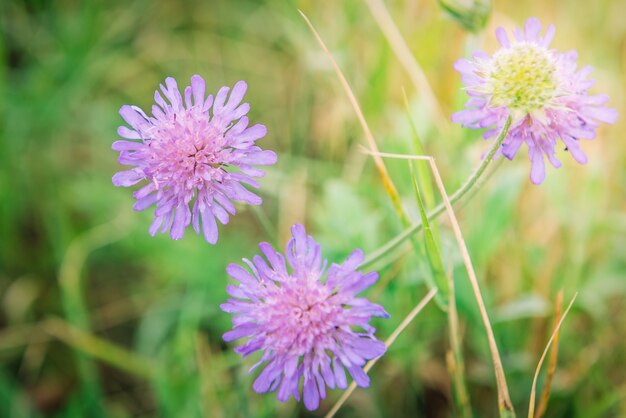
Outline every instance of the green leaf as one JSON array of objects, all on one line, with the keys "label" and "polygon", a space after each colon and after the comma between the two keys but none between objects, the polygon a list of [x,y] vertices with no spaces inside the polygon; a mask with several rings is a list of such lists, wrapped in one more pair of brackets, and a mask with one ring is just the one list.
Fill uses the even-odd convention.
[{"label": "green leaf", "polygon": [[[430,172],[427,166],[423,164],[416,164],[418,182],[424,198],[425,206],[430,207],[434,207],[435,204],[434,191],[431,181]],[[408,99],[404,90],[403,91],[404,107],[413,137],[411,145],[412,150],[415,155],[426,155],[426,152],[417,130],[416,126],[411,115]]]},{"label": "green leaf", "polygon": [[424,227],[424,241],[430,268],[433,274],[434,284],[441,292],[438,292],[439,300],[443,307],[447,308],[447,302],[450,289],[449,288],[442,257],[439,245],[436,243],[440,240],[439,234],[434,232],[430,224],[420,191],[412,163],[409,162],[409,167],[420,212],[420,214]]}]

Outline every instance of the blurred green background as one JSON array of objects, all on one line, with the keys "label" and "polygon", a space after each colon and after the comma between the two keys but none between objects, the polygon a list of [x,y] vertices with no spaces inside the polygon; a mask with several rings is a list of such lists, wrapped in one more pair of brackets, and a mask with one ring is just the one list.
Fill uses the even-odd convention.
[{"label": "blurred green background", "polygon": [[[277,0],[141,1],[3,0],[0,9],[0,417],[321,417],[341,393],[333,390],[317,412],[310,413],[293,401],[281,405],[273,395],[255,395],[247,370],[255,359],[242,360],[220,337],[230,326],[230,317],[217,306],[226,299],[226,264],[254,255],[261,239],[284,246],[291,224],[304,221],[331,261],[339,261],[356,246],[372,252],[403,229],[369,158],[359,151],[364,138],[354,113],[328,61],[296,9],[308,14],[338,61],[361,104],[381,150],[408,153],[414,149],[413,120],[428,153],[435,156],[448,190],[453,191],[469,175],[487,148],[479,133],[433,123],[433,105],[418,93],[364,1],[283,1]],[[548,412],[549,417],[626,417],[626,198],[625,109],[626,3],[620,0],[495,1],[487,28],[473,35],[433,0],[388,0],[389,11],[430,83],[446,121],[466,100],[452,62],[478,46],[492,52],[496,47],[494,29],[501,24],[509,29],[533,15],[558,27],[553,47],[579,50],[579,64],[595,66],[593,93],[608,93],[621,116],[618,124],[600,129],[597,140],[583,143],[591,162],[581,167],[560,149],[561,170],[549,168],[546,182],[538,188],[528,181],[529,164],[523,149],[514,162],[505,161],[468,203],[458,206],[458,215],[489,306],[517,414],[525,417],[533,372],[551,331],[556,291],[564,289],[566,303],[576,291],[580,294],[562,330],[558,365]],[[173,242],[166,235],[148,236],[151,212],[133,213],[131,190],[112,187],[111,176],[121,169],[110,146],[122,121],[116,111],[125,103],[149,109],[155,88],[168,75],[185,85],[194,73],[203,75],[211,92],[244,78],[249,84],[250,119],[269,127],[261,147],[277,150],[279,161],[261,182],[264,204],[259,211],[244,206],[220,232],[219,245],[211,246],[189,231],[182,241]],[[372,387],[356,391],[338,415],[346,417],[449,417],[455,415],[445,358],[448,345],[446,314],[430,303],[371,371]],[[445,266],[454,272],[470,396],[476,417],[497,416],[495,386],[484,330],[449,228],[445,223],[440,227]],[[381,280],[366,295],[384,305],[393,318],[373,322],[383,340],[426,292],[427,263],[407,247],[392,262],[379,265]],[[390,160],[388,167],[413,221],[419,219],[406,162]],[[403,106],[403,88],[409,98],[410,118]]]}]

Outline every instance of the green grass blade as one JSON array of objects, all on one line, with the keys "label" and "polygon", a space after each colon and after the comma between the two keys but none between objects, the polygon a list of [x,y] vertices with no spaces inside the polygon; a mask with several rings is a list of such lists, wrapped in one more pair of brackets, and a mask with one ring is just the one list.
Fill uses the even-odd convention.
[{"label": "green grass blade", "polygon": [[440,289],[443,297],[447,298],[450,292],[440,249],[437,243],[439,240],[439,233],[435,238],[435,233],[429,221],[422,197],[413,165],[409,162],[409,167],[416,197],[420,212],[420,216],[424,227],[424,243],[428,260],[436,286]]}]

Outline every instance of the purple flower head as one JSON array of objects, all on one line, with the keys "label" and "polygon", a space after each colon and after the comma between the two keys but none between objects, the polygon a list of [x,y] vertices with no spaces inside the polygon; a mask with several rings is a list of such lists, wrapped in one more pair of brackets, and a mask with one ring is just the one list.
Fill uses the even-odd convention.
[{"label": "purple flower head", "polygon": [[535,184],[541,184],[545,177],[544,155],[555,168],[562,166],[555,156],[557,140],[561,141],[576,161],[583,164],[588,161],[579,144],[579,139],[594,139],[599,122],[614,123],[617,118],[617,110],[603,106],[609,99],[608,95],[587,95],[594,82],[587,78],[592,71],[590,66],[577,70],[577,51],[559,52],[548,47],[555,33],[554,25],[550,25],[541,37],[542,26],[538,19],[533,17],[525,21],[524,30],[517,28],[511,40],[502,28],[497,28],[496,35],[502,47],[491,56],[481,51],[475,52],[472,59],[460,59],[455,64],[455,69],[461,74],[470,98],[466,104],[465,109],[454,114],[452,120],[472,129],[489,128],[483,136],[487,139],[497,136],[510,114],[512,118],[512,125],[498,153],[510,159],[514,157],[522,144],[526,143],[531,164],[530,179]]},{"label": "purple flower head", "polygon": [[287,245],[286,258],[292,273],[287,270],[285,258],[265,242],[258,245],[267,260],[257,255],[251,261],[243,259],[252,273],[234,263],[227,267],[228,274],[239,282],[239,286],[228,285],[227,292],[235,298],[220,306],[223,311],[234,314],[232,330],[224,334],[225,342],[248,337],[247,343],[234,349],[244,357],[258,350],[263,352],[261,359],[249,372],[266,363],[253,385],[254,390],[259,393],[277,390],[277,399],[284,402],[291,396],[300,401],[300,385],[301,379],[304,403],[308,410],[315,410],[326,394],[326,386],[332,389],[336,386],[343,389],[347,387],[345,368],[360,387],[367,387],[370,380],[362,368],[367,360],[381,356],[387,347],[374,336],[375,329],[368,324],[372,316],[389,317],[382,307],[356,295],[377,281],[379,275],[375,272],[365,273],[355,270],[364,260],[363,251],[356,249],[342,265],[332,264],[326,272],[326,261],[322,262],[320,247],[312,237],[307,235],[303,225],[293,225],[291,238]]},{"label": "purple flower head", "polygon": [[230,87],[222,87],[215,96],[205,97],[205,81],[200,75],[194,75],[182,96],[174,79],[168,77],[160,87],[165,99],[157,89],[154,97],[156,104],[152,106],[152,116],[148,116],[140,107],[125,105],[121,107],[120,114],[131,128],[120,126],[117,133],[126,140],[115,141],[112,148],[120,153],[118,163],[135,167],[129,170],[116,173],[113,177],[113,185],[129,187],[147,179],[145,184],[132,194],[137,200],[132,209],[141,211],[155,204],[155,217],[149,232],[154,236],[159,229],[163,232],[170,231],[171,239],[181,239],[190,222],[199,235],[201,227],[205,240],[214,245],[218,239],[217,219],[223,224],[229,223],[229,215],[235,214],[233,200],[255,205],[261,204],[261,198],[243,186],[260,187],[253,177],[262,177],[265,173],[252,165],[273,165],[278,158],[274,152],[260,149],[255,143],[266,135],[266,127],[258,124],[249,127],[247,115],[250,105],[241,102],[248,86],[243,80],[236,83],[228,97]]}]

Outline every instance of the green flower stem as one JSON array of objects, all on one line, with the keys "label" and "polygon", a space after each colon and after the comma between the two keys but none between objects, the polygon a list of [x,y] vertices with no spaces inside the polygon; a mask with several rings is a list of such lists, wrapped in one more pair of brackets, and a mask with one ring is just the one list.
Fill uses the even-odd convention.
[{"label": "green flower stem", "polygon": [[[510,115],[508,116],[503,127],[491,148],[476,170],[459,189],[450,196],[450,202],[454,204],[474,188],[504,140],[510,128],[512,120]],[[374,263],[386,255],[423,228],[423,223],[418,221],[389,241],[384,245],[370,254],[360,266],[364,268]],[[445,211],[445,204],[442,202],[433,209],[427,216],[429,221],[435,219]]]}]

